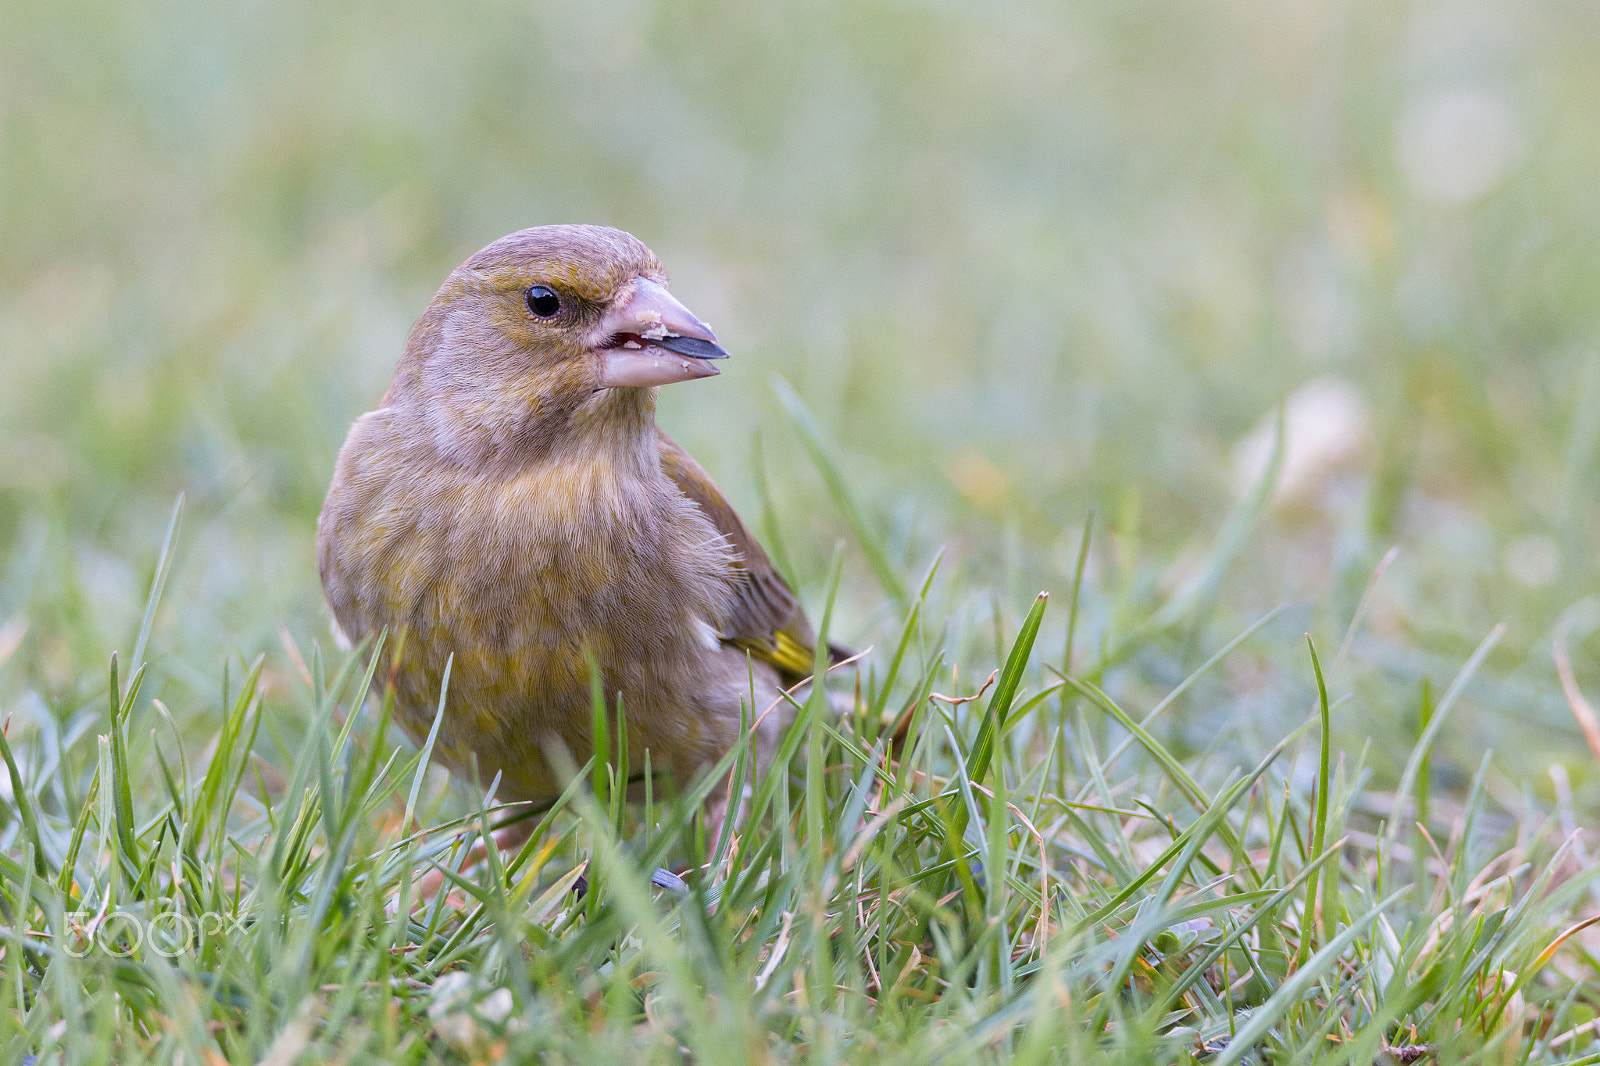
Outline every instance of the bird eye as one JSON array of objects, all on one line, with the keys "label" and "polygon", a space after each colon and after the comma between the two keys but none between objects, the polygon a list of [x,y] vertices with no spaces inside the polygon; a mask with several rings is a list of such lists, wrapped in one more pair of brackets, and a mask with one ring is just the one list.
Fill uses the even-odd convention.
[{"label": "bird eye", "polygon": [[540,318],[551,318],[561,310],[561,303],[557,294],[550,287],[543,285],[535,285],[528,289],[526,295],[526,302],[529,309],[534,315]]}]

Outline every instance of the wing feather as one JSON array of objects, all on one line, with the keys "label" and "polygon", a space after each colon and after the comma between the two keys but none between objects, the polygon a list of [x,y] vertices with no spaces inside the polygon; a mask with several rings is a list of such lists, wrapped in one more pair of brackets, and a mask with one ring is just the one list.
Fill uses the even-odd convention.
[{"label": "wing feather", "polygon": [[683,448],[657,427],[663,472],[707,517],[726,540],[736,558],[735,595],[721,635],[724,642],[748,651],[753,657],[772,664],[789,684],[811,675],[816,639],[796,596],[704,469]]}]

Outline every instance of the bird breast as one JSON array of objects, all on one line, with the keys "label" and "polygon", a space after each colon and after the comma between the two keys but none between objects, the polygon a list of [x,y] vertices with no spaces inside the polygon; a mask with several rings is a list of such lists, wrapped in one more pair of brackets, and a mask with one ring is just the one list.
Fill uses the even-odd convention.
[{"label": "bird breast", "polygon": [[320,524],[319,541],[324,587],[341,627],[355,640],[384,630],[405,635],[406,655],[423,699],[435,699],[445,660],[456,656],[451,691],[465,697],[472,673],[534,703],[562,702],[572,689],[587,694],[587,653],[622,687],[668,680],[714,647],[732,595],[731,552],[703,513],[660,473],[660,465],[617,460],[605,451],[547,461],[508,471],[468,472],[451,463],[420,463],[415,453],[400,458],[382,439],[391,428],[370,415],[355,427],[343,453]]},{"label": "bird breast", "polygon": [[509,651],[536,645],[586,645],[598,657],[654,658],[687,644],[703,652],[712,621],[724,615],[730,591],[730,557],[711,524],[664,477],[642,478],[600,457],[543,465],[485,483],[472,502],[452,516],[448,537],[454,560],[444,560],[438,580],[442,614],[469,614],[488,619],[486,640]]}]

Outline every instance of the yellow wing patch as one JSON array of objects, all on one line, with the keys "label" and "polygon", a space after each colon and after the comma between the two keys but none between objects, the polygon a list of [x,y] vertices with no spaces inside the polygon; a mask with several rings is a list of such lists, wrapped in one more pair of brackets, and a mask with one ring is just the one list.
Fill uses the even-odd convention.
[{"label": "yellow wing patch", "polygon": [[787,633],[779,631],[768,641],[745,638],[737,638],[727,642],[733,646],[748,652],[753,658],[770,664],[786,677],[802,678],[811,675],[813,664],[813,650],[798,642]]}]

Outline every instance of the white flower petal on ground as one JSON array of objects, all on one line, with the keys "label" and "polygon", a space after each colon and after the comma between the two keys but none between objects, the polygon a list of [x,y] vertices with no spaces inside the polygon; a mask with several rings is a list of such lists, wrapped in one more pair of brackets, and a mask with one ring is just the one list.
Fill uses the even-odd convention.
[{"label": "white flower petal on ground", "polygon": [[[1349,465],[1365,450],[1369,436],[1370,419],[1368,404],[1358,389],[1342,378],[1324,377],[1307,382],[1289,396],[1285,404],[1285,439],[1283,459],[1273,499],[1277,502],[1310,503],[1329,475]],[[1232,482],[1241,493],[1257,481],[1270,459],[1276,423],[1276,413],[1272,412],[1235,446],[1232,457]]]}]

